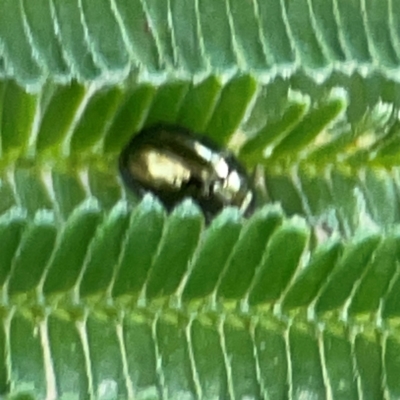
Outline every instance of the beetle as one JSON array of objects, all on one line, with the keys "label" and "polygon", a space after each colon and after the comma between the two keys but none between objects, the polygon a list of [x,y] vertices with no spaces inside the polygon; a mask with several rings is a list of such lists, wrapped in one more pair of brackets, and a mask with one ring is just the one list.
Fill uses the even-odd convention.
[{"label": "beetle", "polygon": [[207,221],[211,221],[225,206],[237,206],[245,216],[251,214],[255,206],[255,192],[245,169],[231,152],[220,147],[210,139],[187,129],[176,125],[159,124],[143,130],[133,137],[121,153],[119,160],[119,168],[124,183],[137,194],[142,196],[149,191],[158,197],[169,212],[185,198],[190,198],[200,206]]}]

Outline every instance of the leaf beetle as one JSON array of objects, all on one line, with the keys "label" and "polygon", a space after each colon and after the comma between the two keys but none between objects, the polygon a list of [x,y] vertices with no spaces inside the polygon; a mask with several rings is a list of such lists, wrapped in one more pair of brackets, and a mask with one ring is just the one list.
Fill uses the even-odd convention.
[{"label": "leaf beetle", "polygon": [[210,139],[192,132],[185,128],[174,125],[159,124],[143,130],[133,137],[121,153],[119,160],[119,168],[124,183],[138,195],[143,196],[146,192],[150,192],[157,196],[169,212],[185,198],[190,198],[200,206],[208,222],[226,206],[237,206],[245,216],[251,214],[255,206],[255,192],[246,171],[232,153],[220,147]]}]

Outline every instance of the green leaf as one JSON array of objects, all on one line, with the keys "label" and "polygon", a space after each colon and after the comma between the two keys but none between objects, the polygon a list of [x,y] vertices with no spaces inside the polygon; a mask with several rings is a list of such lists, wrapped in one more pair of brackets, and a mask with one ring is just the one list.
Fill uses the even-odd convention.
[{"label": "green leaf", "polygon": [[[1,0],[0,9],[0,398],[5,399],[236,399],[249,398],[382,399],[399,397],[400,350],[398,318],[400,314],[399,168],[400,48],[400,2],[396,0],[266,0],[260,1],[96,0]],[[168,214],[157,199],[147,194],[142,200],[130,192],[119,175],[118,154],[135,133],[156,123],[177,124],[203,134],[236,153],[254,179],[258,195],[255,213],[245,218],[236,208],[227,207],[208,224],[200,210],[189,198]]]},{"label": "green leaf", "polygon": [[58,238],[58,242],[46,276],[46,279],[43,286],[43,290],[45,294],[50,294],[56,292],[61,292],[70,289],[75,283],[80,273],[85,260],[89,245],[99,223],[101,218],[99,207],[96,201],[89,200],[78,207],[74,211],[66,222],[61,233]]},{"label": "green leaf", "polygon": [[[23,292],[28,292],[37,286],[52,253],[55,243],[56,234],[57,234],[54,224],[53,215],[48,213],[39,211],[32,222],[27,228],[22,238],[18,250],[14,259],[9,280],[6,285],[10,295]],[[35,260],[34,264],[31,260]]]}]

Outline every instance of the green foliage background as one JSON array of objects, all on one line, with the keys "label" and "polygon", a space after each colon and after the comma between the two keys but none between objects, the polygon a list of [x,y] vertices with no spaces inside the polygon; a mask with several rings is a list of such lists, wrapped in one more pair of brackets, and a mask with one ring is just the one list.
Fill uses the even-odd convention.
[{"label": "green foliage background", "polygon": [[[400,106],[400,0],[0,0],[0,313],[0,399],[30,399],[400,399],[400,268],[399,194]],[[138,202],[122,185],[117,170],[118,153],[134,132],[160,121],[176,123],[205,134],[234,151],[250,171],[257,165],[265,168],[260,183],[266,187],[268,198],[247,221],[234,208],[228,208],[207,227],[198,208],[188,199],[169,216],[151,195]]]}]

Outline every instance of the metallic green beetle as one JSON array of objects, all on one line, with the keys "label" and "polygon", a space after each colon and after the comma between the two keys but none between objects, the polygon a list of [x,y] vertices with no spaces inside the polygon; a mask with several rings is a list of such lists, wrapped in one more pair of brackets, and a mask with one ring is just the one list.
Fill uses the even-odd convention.
[{"label": "metallic green beetle", "polygon": [[179,126],[161,124],[143,130],[133,137],[120,155],[119,166],[122,177],[126,185],[136,193],[141,196],[148,192],[155,194],[169,211],[185,198],[190,198],[200,206],[208,222],[226,206],[237,206],[245,216],[251,214],[255,205],[255,192],[246,171],[236,158],[229,151],[222,149],[208,138],[194,133]]}]

